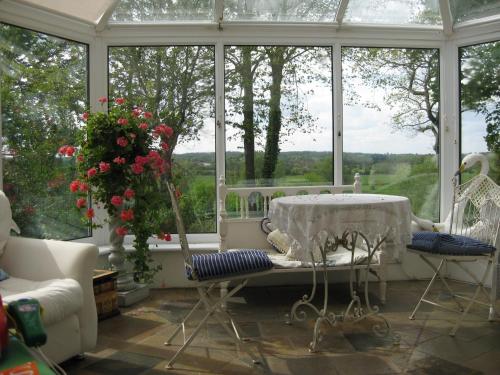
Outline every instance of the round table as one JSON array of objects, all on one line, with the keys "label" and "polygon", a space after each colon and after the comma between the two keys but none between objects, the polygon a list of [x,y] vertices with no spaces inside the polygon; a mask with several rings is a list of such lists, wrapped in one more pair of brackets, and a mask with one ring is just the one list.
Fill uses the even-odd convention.
[{"label": "round table", "polygon": [[408,198],[400,196],[373,194],[311,194],[276,198],[271,201],[269,215],[273,225],[281,231],[287,234],[300,245],[300,250],[293,253],[297,260],[307,261],[311,259],[308,250],[311,246],[311,241],[322,231],[339,236],[345,231],[358,231],[364,233],[369,239],[374,240],[382,234],[388,233],[387,241],[394,244],[393,256],[398,258],[398,249],[410,242],[411,238],[411,206]]}]

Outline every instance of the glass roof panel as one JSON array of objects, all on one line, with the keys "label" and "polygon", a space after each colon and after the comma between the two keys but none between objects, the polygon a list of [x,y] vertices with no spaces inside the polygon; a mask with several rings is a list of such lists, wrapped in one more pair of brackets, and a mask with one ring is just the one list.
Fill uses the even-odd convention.
[{"label": "glass roof panel", "polygon": [[121,0],[110,18],[110,22],[130,22],[134,23],[143,22],[184,22],[188,21],[207,22],[214,20],[214,0]]},{"label": "glass roof panel", "polygon": [[303,1],[297,0],[224,0],[224,20],[229,21],[248,21],[271,22],[330,22],[334,21],[339,2],[341,0],[307,0]]},{"label": "glass roof panel", "polygon": [[22,2],[37,8],[63,15],[72,17],[90,23],[97,24],[105,12],[114,2],[114,0],[88,0],[84,1],[78,0],[22,0]]},{"label": "glass roof panel", "polygon": [[369,1],[363,0],[350,0],[343,21],[353,23],[391,24],[398,25],[412,24],[441,25],[442,23],[439,6],[439,0],[373,0]]},{"label": "glass roof panel", "polygon": [[484,18],[482,17],[492,16],[500,14],[500,0],[450,0],[450,6],[452,14],[454,21],[454,23],[458,23],[470,20]]}]

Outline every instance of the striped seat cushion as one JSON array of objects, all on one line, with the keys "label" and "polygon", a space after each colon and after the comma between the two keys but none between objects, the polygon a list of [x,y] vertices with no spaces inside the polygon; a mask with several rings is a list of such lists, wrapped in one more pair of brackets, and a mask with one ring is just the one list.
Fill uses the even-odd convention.
[{"label": "striped seat cushion", "polygon": [[211,254],[196,254],[192,256],[193,264],[193,268],[186,267],[187,278],[191,280],[201,280],[199,281],[214,279],[229,277],[238,275],[255,273],[271,269],[273,265],[267,254],[261,250],[245,249],[237,250]]},{"label": "striped seat cushion", "polygon": [[414,232],[412,240],[412,244],[407,246],[410,249],[418,250],[435,254],[464,256],[473,256],[477,255],[490,254],[496,250],[495,247],[475,239],[468,237],[459,235],[424,231],[422,232]]}]

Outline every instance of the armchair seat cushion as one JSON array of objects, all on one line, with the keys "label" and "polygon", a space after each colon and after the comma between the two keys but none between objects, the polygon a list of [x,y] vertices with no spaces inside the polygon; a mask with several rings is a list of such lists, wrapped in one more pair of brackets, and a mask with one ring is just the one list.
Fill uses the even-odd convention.
[{"label": "armchair seat cushion", "polygon": [[0,294],[4,303],[8,303],[23,298],[33,298],[38,300],[43,309],[42,318],[45,325],[48,326],[63,320],[72,315],[76,314],[81,310],[83,303],[83,292],[79,283],[72,279],[56,279],[41,281],[34,281],[12,277],[0,282]]},{"label": "armchair seat cushion", "polygon": [[187,267],[187,277],[191,280],[198,280],[202,281],[206,280],[230,277],[239,275],[250,274],[265,271],[271,269],[273,265],[267,254],[263,250],[244,249],[240,250],[231,250],[226,252],[210,254],[196,254],[192,256],[193,262],[193,269]]},{"label": "armchair seat cushion", "polygon": [[496,250],[495,247],[473,238],[454,234],[450,234],[426,231],[414,232],[412,240],[412,244],[407,246],[410,249],[436,254],[444,255],[467,256],[472,256],[490,254]]}]

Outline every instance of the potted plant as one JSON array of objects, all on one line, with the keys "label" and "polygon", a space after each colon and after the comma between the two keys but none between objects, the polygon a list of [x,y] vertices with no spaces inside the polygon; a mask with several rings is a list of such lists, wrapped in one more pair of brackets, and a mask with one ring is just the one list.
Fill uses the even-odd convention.
[{"label": "potted plant", "polygon": [[[123,274],[124,270],[124,257],[123,240],[125,235],[130,234],[136,235],[133,244],[135,250],[126,257],[133,263],[135,281],[150,283],[155,273],[162,267],[154,264],[149,250],[148,240],[153,234],[169,242],[171,236],[162,232],[161,228],[168,215],[167,204],[168,193],[164,182],[170,171],[170,165],[166,162],[164,157],[169,148],[169,140],[173,134],[172,128],[164,124],[153,124],[153,114],[137,106],[129,106],[123,98],[117,98],[109,108],[108,112],[84,113],[82,117],[85,123],[78,135],[78,146],[67,145],[60,148],[59,153],[64,156],[76,158],[78,178],[70,183],[70,190],[77,195],[76,205],[83,213],[85,219],[91,221],[93,227],[100,226],[93,221],[95,214],[88,201],[89,191],[95,203],[102,204],[108,213],[112,251],[109,262]],[[118,289],[125,290],[130,289],[126,280],[118,278]],[[99,99],[102,106],[109,101],[104,97]]]}]

